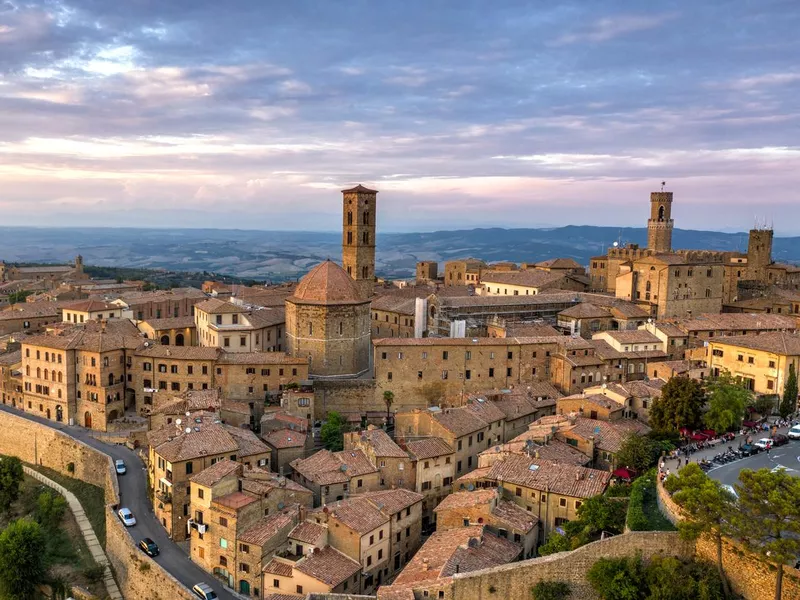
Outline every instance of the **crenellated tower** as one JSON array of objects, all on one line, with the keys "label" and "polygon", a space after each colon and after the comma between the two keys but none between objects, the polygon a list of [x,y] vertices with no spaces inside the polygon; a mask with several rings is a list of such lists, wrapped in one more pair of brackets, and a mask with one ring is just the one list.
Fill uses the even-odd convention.
[{"label": "crenellated tower", "polygon": [[671,214],[671,210],[673,199],[673,193],[661,191],[659,192],[652,192],[650,196],[651,210],[651,215],[648,221],[648,249],[657,253],[668,253],[672,252],[672,235],[674,223]]}]

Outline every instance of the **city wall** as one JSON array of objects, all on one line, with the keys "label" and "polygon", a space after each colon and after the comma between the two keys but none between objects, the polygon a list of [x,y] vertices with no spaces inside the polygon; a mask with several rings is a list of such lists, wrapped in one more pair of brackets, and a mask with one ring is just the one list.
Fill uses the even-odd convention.
[{"label": "city wall", "polygon": [[104,489],[106,501],[106,551],[121,592],[125,598],[149,598],[160,600],[191,598],[190,592],[153,560],[139,552],[132,538],[116,516],[114,510],[119,501],[119,488],[111,457],[61,432],[8,413],[0,412],[0,454],[17,456],[25,462],[50,468],[63,475],[76,478]]},{"label": "city wall", "polygon": [[376,382],[372,380],[351,379],[341,380],[332,380],[316,379],[314,383],[314,419],[324,420],[328,412],[337,411],[343,414],[357,413],[359,414],[368,411],[385,411],[386,407],[381,396],[377,393]]}]

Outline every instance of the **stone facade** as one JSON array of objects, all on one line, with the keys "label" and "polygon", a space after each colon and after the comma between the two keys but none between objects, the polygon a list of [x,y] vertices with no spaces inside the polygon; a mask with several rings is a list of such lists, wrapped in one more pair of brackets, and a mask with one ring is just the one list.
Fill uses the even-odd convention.
[{"label": "stone facade", "polygon": [[342,256],[343,267],[347,273],[355,282],[362,299],[368,299],[372,297],[374,291],[375,271],[375,248],[377,205],[377,192],[360,185],[343,191],[343,221]]},{"label": "stone facade", "polygon": [[650,196],[651,210],[651,215],[648,221],[648,249],[661,253],[667,253],[672,251],[672,234],[674,222],[671,216],[671,212],[673,197],[673,192],[652,192]]},{"label": "stone facade", "polygon": [[438,277],[438,263],[434,261],[421,261],[416,263],[416,283],[419,284],[436,281]]}]

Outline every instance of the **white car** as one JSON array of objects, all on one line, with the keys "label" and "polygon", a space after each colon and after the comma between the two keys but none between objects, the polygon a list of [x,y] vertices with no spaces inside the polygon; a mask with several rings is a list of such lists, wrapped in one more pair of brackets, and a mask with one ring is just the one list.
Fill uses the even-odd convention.
[{"label": "white car", "polygon": [[773,441],[769,438],[762,438],[752,444],[761,450],[764,450],[772,447]]},{"label": "white car", "polygon": [[123,460],[119,459],[115,461],[115,469],[117,474],[119,475],[123,475],[127,472],[126,466]]},{"label": "white car", "polygon": [[193,593],[199,598],[203,600],[214,600],[218,598],[217,594],[214,591],[208,584],[204,583],[199,583],[192,587]]},{"label": "white car", "polygon": [[136,520],[132,512],[127,508],[121,508],[118,512],[118,516],[126,527],[131,527],[136,525]]},{"label": "white car", "polygon": [[787,436],[790,439],[800,439],[800,425],[795,425],[788,431]]}]

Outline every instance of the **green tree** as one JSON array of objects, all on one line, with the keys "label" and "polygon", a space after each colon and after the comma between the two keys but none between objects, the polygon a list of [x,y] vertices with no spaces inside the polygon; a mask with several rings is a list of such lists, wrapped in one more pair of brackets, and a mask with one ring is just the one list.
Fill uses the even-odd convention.
[{"label": "green tree", "polygon": [[23,478],[23,470],[21,462],[18,457],[3,457],[0,461],[0,512],[8,513],[13,503],[19,498],[20,492],[20,488]]},{"label": "green tree", "polygon": [[797,411],[798,386],[798,381],[793,362],[789,364],[789,373],[785,382],[782,400],[779,407],[780,417],[785,418]]},{"label": "green tree", "polygon": [[677,431],[681,428],[698,429],[702,426],[702,411],[706,401],[705,393],[700,382],[684,377],[673,377],[662,388],[661,397],[655,400],[649,411],[649,423],[657,431]]},{"label": "green tree", "polygon": [[587,578],[593,589],[602,600],[641,600],[645,598],[644,586],[645,576],[644,564],[639,556],[633,557],[611,558],[602,558],[593,564],[587,573]]},{"label": "green tree", "polygon": [[678,523],[679,534],[685,539],[696,539],[702,535],[708,535],[716,544],[717,570],[726,595],[730,592],[723,568],[723,537],[731,532],[730,517],[737,509],[735,498],[716,481],[707,476],[696,463],[690,463],[676,474],[670,476],[665,482],[665,486],[672,495],[673,500],[681,507],[685,519]]},{"label": "green tree", "polygon": [[616,499],[603,495],[598,495],[588,499],[577,509],[578,518],[563,525],[564,534],[556,533],[551,534],[546,543],[539,548],[539,555],[545,555],[575,549],[599,538],[603,530],[616,535],[623,532],[627,511],[627,501]]},{"label": "green tree", "polygon": [[684,562],[672,557],[660,557],[656,556],[649,561],[645,568],[646,576],[645,580],[647,600],[724,600],[727,596],[716,572],[713,567],[705,563],[695,562]]},{"label": "green tree", "polygon": [[571,590],[568,583],[561,581],[541,581],[531,588],[531,596],[532,600],[565,600],[569,597]]},{"label": "green tree", "polygon": [[64,515],[68,504],[62,495],[49,491],[44,491],[38,496],[36,506],[34,510],[34,518],[41,526],[45,530],[49,532],[54,532],[58,530]]},{"label": "green tree", "polygon": [[777,567],[775,591],[774,600],[781,600],[784,567],[787,562],[795,560],[800,551],[800,478],[794,477],[783,470],[773,472],[768,469],[753,470],[745,469],[739,473],[739,483],[735,486],[739,497],[739,510],[733,513],[734,536],[739,539],[751,550],[759,554]]},{"label": "green tree", "polygon": [[386,406],[387,414],[387,428],[389,424],[390,414],[390,409],[394,402],[394,392],[387,390],[383,392],[383,399]]},{"label": "green tree", "polygon": [[340,412],[332,411],[328,413],[327,418],[320,431],[321,440],[325,448],[331,451],[339,451],[343,450],[343,437],[345,425],[345,421]]},{"label": "green tree", "polygon": [[22,519],[12,522],[0,535],[0,590],[2,597],[17,600],[27,600],[36,598],[38,586],[45,581],[47,570],[47,546],[45,533],[36,522],[26,519]]},{"label": "green tree", "polygon": [[752,401],[751,405],[755,412],[764,417],[771,415],[775,406],[777,398],[775,395],[757,395]]},{"label": "green tree", "polygon": [[656,464],[660,454],[660,449],[659,444],[650,438],[631,433],[625,438],[621,444],[620,449],[615,456],[616,465],[622,467],[628,467],[634,469],[640,474]]},{"label": "green tree", "polygon": [[705,426],[718,432],[724,432],[741,428],[747,406],[752,402],[752,394],[727,372],[722,374],[708,384],[707,392],[708,396],[708,409],[703,418]]}]

